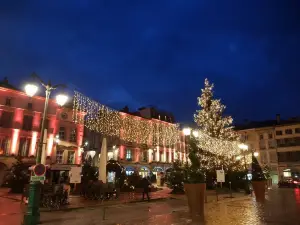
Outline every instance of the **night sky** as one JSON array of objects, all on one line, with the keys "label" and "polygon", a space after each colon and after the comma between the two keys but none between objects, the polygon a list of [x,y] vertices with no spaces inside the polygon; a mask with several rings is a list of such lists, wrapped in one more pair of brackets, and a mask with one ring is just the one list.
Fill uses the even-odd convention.
[{"label": "night sky", "polygon": [[274,119],[276,113],[281,113],[284,117],[300,115],[300,4],[298,0],[165,0],[69,0],[38,1],[22,0],[2,0],[0,4],[0,76],[7,76],[14,85],[21,85],[34,70],[45,79],[50,79],[56,83],[66,83],[70,89],[76,89],[106,105],[119,109],[127,105],[133,110],[145,105],[154,105],[162,109],[172,111],[179,122],[192,121],[193,112],[197,109],[197,100],[206,77],[216,84],[215,94],[227,105],[227,113],[232,115],[236,121],[250,120]]}]

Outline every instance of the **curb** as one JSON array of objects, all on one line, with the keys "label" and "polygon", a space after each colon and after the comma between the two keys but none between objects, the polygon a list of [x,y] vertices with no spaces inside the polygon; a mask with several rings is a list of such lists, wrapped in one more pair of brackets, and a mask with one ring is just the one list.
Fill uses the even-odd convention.
[{"label": "curb", "polygon": [[[91,208],[106,207],[106,208],[111,207],[127,204],[141,203],[146,202],[144,203],[149,203],[145,200],[146,201],[140,200],[135,200],[137,201],[119,202],[115,204],[107,204],[109,205],[101,204],[102,203],[98,204],[85,206],[79,206],[70,208],[52,209],[51,210],[43,208],[40,208],[40,212],[67,212],[75,210],[83,209],[87,208]],[[150,203],[153,202],[161,201],[171,199],[173,198],[168,197],[166,198],[158,198],[152,199],[151,198]]]}]

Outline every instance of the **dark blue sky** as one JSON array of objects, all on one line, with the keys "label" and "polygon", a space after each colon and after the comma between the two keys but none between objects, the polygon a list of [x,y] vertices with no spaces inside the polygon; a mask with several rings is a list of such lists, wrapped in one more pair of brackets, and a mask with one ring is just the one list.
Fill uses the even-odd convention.
[{"label": "dark blue sky", "polygon": [[22,0],[1,0],[0,8],[0,76],[7,76],[16,84],[22,83],[31,72],[35,71],[45,79],[49,78],[58,83],[62,82],[107,105],[118,108],[128,105],[133,109],[150,104],[173,112],[179,121],[191,121],[205,76],[215,83],[217,96],[227,105],[227,112],[237,120],[274,118],[276,113],[280,113],[284,116],[300,115],[299,99],[300,95],[300,5],[298,0],[161,0],[69,0],[38,1]]}]

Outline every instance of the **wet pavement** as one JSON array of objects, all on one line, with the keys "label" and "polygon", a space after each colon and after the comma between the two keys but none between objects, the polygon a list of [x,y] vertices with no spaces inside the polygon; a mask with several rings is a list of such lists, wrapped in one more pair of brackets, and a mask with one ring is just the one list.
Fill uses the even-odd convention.
[{"label": "wet pavement", "polygon": [[[229,199],[229,198],[219,202],[211,202],[206,205],[204,221],[191,219],[187,209],[186,200],[182,197],[160,201],[126,204],[120,204],[108,206],[98,206],[62,212],[43,212],[41,215],[42,223],[49,225],[94,225],[98,224],[109,225],[184,225],[192,224],[219,225],[253,225],[265,225],[295,225],[300,224],[300,189],[275,189],[269,190],[264,204],[259,204],[251,197],[244,197]],[[13,213],[11,210],[10,213],[0,215],[0,225],[20,225],[22,217],[22,213]],[[2,201],[0,196],[0,210],[6,211],[10,208],[17,208],[14,204],[8,207],[2,206],[5,200]]]}]

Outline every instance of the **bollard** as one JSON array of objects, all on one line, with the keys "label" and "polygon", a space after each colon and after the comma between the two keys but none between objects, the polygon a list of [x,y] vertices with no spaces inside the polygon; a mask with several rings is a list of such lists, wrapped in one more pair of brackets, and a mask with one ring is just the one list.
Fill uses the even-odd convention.
[{"label": "bollard", "polygon": [[229,182],[230,194],[230,198],[233,198],[232,193],[231,182]]},{"label": "bollard", "polygon": [[217,202],[219,200],[218,197],[218,192],[216,188],[216,192]]},{"label": "bollard", "polygon": [[107,207],[103,207],[103,218],[101,219],[105,220],[106,208]]}]

